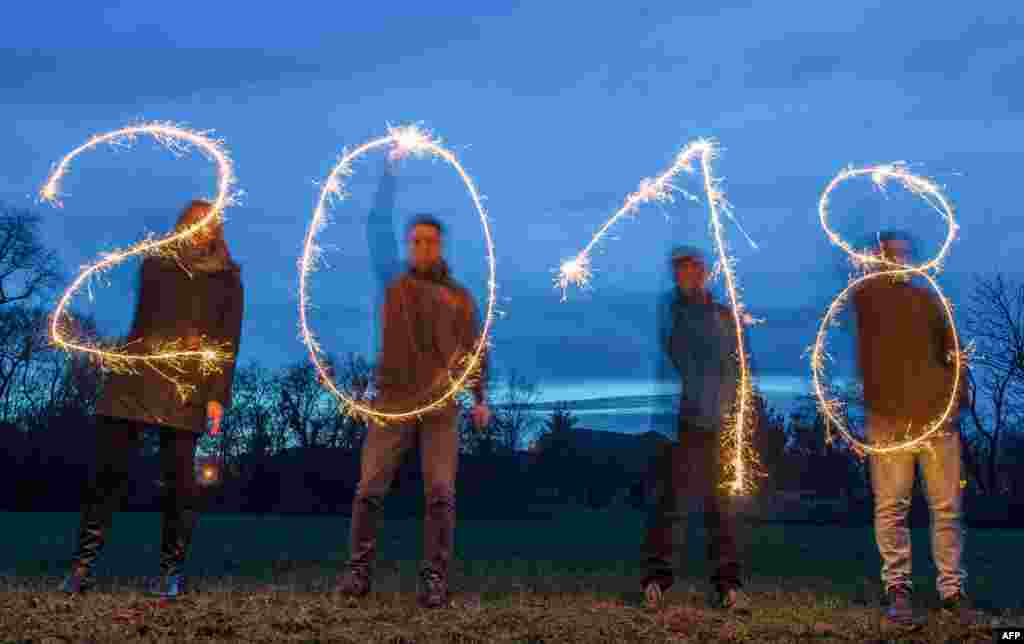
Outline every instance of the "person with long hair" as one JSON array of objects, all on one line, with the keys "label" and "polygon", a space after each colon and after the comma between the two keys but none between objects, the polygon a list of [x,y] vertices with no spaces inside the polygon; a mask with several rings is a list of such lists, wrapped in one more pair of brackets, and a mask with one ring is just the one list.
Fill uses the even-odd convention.
[{"label": "person with long hair", "polygon": [[[197,441],[209,424],[211,433],[218,434],[225,407],[230,404],[233,375],[240,338],[243,312],[243,293],[239,267],[231,257],[223,233],[223,224],[218,220],[198,231],[174,257],[152,256],[143,260],[137,306],[126,346],[142,355],[167,342],[178,340],[189,349],[198,349],[202,342],[225,345],[228,355],[219,372],[203,376],[195,360],[174,376],[195,389],[183,401],[174,382],[147,363],[131,374],[110,374],[96,405],[97,460],[82,504],[78,540],[70,570],[61,587],[65,593],[77,594],[94,588],[93,568],[111,527],[113,514],[120,509],[128,492],[130,460],[139,450],[144,429],[151,426],[159,431],[162,481],[165,492],[162,517],[162,542],[158,576],[150,586],[149,593],[173,600],[186,591],[183,567],[197,520],[200,495],[195,472],[194,458]],[[175,230],[182,231],[208,214],[212,204],[198,199],[190,203],[179,216]]]}]

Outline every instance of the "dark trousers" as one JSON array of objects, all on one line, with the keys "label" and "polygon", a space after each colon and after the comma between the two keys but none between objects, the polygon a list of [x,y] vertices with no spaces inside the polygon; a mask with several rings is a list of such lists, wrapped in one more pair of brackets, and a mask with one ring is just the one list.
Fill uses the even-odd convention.
[{"label": "dark trousers", "polygon": [[424,567],[446,575],[452,552],[455,523],[455,482],[458,458],[458,407],[451,406],[428,414],[413,424],[406,426],[371,426],[362,447],[360,481],[353,501],[350,540],[350,566],[368,573],[376,556],[377,530],[384,497],[390,489],[397,469],[406,451],[419,439],[426,506],[423,534]]},{"label": "dark trousers", "polygon": [[[132,460],[140,450],[143,432],[147,425],[133,420],[97,415],[97,451],[96,468],[92,475],[84,505],[92,510],[91,515],[103,526],[111,525],[113,513],[120,510],[128,494],[130,481],[129,468]],[[158,425],[160,433],[161,476],[164,486],[164,513],[179,517],[186,510],[197,510],[200,496],[194,468],[194,456],[198,435],[193,432]]]},{"label": "dark trousers", "polygon": [[673,528],[682,522],[684,529],[690,503],[695,500],[702,501],[707,535],[707,556],[712,569],[711,582],[720,591],[741,586],[742,569],[739,554],[735,508],[727,492],[719,486],[721,463],[720,435],[716,432],[682,426],[679,444],[668,444],[653,460],[650,473],[654,484],[654,493],[649,505],[643,549],[647,572],[642,581],[643,587],[654,580],[665,590],[673,584]]}]

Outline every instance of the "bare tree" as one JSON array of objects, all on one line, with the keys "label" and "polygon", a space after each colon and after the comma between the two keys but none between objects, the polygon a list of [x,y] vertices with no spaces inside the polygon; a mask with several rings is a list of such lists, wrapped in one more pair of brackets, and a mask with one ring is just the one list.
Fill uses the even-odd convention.
[{"label": "bare tree", "polygon": [[0,309],[0,422],[15,422],[26,417],[27,410],[38,402],[39,394],[38,389],[27,384],[36,376],[32,363],[40,358],[40,354],[50,349],[46,333],[47,312],[39,309],[16,305]]},{"label": "bare tree", "polygon": [[234,449],[239,455],[243,454],[266,455],[278,452],[285,448],[287,441],[286,426],[278,422],[276,408],[278,396],[276,389],[277,381],[276,376],[258,364],[252,363],[242,367],[235,372],[232,401],[225,424],[229,429],[225,431],[227,442],[235,444]]},{"label": "bare tree", "polygon": [[40,241],[38,232],[41,217],[35,213],[0,203],[0,306],[28,300],[41,295],[58,284],[60,277],[59,265],[55,254],[52,250],[46,249]]},{"label": "bare tree", "polygon": [[[53,377],[51,381],[49,396],[50,406],[58,415],[72,415],[78,417],[85,417],[93,413],[102,387],[102,369],[91,356],[80,353],[69,353],[57,350],[46,352],[47,359],[51,362]],[[75,336],[94,343],[99,337],[96,321],[92,316],[75,318]]]},{"label": "bare tree", "polygon": [[[366,422],[360,419],[356,419],[341,412],[337,405],[327,405],[325,408],[327,433],[325,441],[329,447],[353,450],[360,446],[367,430]],[[361,356],[350,352],[339,369],[332,369],[336,387],[349,398],[355,400],[364,400],[373,380],[373,367]]]},{"label": "bare tree", "polygon": [[1000,493],[1005,491],[1007,485],[999,480],[998,464],[1003,441],[1008,431],[1022,422],[1021,404],[1024,399],[1024,285],[1009,283],[998,273],[992,278],[978,278],[966,310],[964,329],[974,349],[967,375],[969,396],[968,409],[972,430],[964,438],[965,447],[975,452],[969,456],[979,486],[983,491]]},{"label": "bare tree", "polygon": [[540,394],[536,381],[531,380],[514,370],[510,370],[505,376],[501,395],[494,403],[494,416],[493,420],[495,439],[498,448],[507,453],[511,453],[524,448],[526,444],[536,432],[539,420],[533,410],[533,406],[539,398]]},{"label": "bare tree", "polygon": [[[284,372],[276,378],[277,396],[276,413],[278,422],[281,422],[299,447],[307,448],[324,446],[326,442],[325,430],[330,415],[336,412],[336,408],[319,382],[317,370],[309,361],[303,360],[285,368]],[[334,361],[328,360],[332,366]]]}]

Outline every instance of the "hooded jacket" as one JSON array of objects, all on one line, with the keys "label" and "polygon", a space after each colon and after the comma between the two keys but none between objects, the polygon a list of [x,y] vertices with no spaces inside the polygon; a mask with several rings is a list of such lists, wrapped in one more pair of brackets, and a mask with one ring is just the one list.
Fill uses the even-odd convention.
[{"label": "hooded jacket", "polygon": [[659,349],[659,379],[668,379],[670,367],[679,376],[681,387],[678,413],[687,423],[702,430],[717,431],[722,428],[724,417],[731,413],[735,404],[740,373],[737,357],[737,336],[731,311],[726,307],[711,300],[690,296],[676,286],[659,299],[657,317],[657,334]]},{"label": "hooded jacket", "polygon": [[205,376],[201,375],[196,361],[185,364],[185,373],[171,373],[175,377],[197,387],[183,404],[174,384],[148,364],[138,365],[138,374],[110,374],[96,405],[96,414],[128,419],[200,433],[206,432],[206,409],[208,401],[217,401],[226,409],[230,406],[233,376],[240,338],[243,309],[243,292],[238,265],[231,262],[226,270],[186,272],[175,260],[159,257],[148,257],[142,263],[140,288],[136,311],[127,341],[128,350],[139,354],[151,352],[157,345],[174,340],[185,340],[206,336],[210,342],[230,344],[228,361],[221,365],[222,372]]}]

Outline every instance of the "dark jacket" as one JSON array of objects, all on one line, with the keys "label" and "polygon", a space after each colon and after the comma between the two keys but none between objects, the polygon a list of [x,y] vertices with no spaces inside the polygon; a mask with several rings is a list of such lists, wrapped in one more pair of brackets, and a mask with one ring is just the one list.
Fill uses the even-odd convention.
[{"label": "dark jacket", "polygon": [[733,411],[737,396],[740,372],[737,353],[738,347],[734,320],[728,307],[709,300],[703,301],[689,297],[677,287],[660,297],[657,314],[657,333],[659,348],[659,380],[667,381],[671,376],[669,369],[673,370],[681,382],[681,392],[678,407],[680,418],[686,421],[686,426],[713,431],[721,430],[723,418]]},{"label": "dark jacket", "polygon": [[856,289],[853,298],[858,338],[858,365],[863,379],[865,406],[869,412],[916,426],[921,426],[938,418],[948,403],[955,374],[955,366],[948,356],[954,348],[953,333],[939,301],[931,290],[908,282],[898,282],[880,277],[865,282]]},{"label": "dark jacket", "polygon": [[[472,354],[480,337],[481,327],[477,306],[471,293],[449,276],[443,260],[430,275],[421,275],[410,270],[397,277],[387,288],[382,313],[382,345],[377,365],[378,410],[393,413],[407,411],[430,403],[450,387],[452,378],[458,378],[466,366],[458,359]],[[481,367],[473,392],[478,403],[484,400],[487,375],[487,349],[481,354]]]},{"label": "dark jacket", "polygon": [[206,406],[209,401],[217,401],[226,409],[230,406],[233,375],[240,338],[243,309],[243,291],[238,268],[217,272],[194,271],[191,277],[172,259],[152,257],[143,260],[138,302],[127,344],[129,352],[149,353],[154,345],[176,339],[188,339],[206,336],[210,342],[230,342],[230,359],[221,364],[221,373],[201,376],[196,360],[186,365],[186,373],[178,374],[163,366],[162,370],[198,388],[183,404],[178,396],[175,385],[147,364],[137,364],[139,374],[111,374],[96,405],[96,413],[201,433],[206,432]]}]

